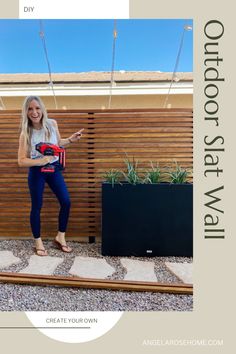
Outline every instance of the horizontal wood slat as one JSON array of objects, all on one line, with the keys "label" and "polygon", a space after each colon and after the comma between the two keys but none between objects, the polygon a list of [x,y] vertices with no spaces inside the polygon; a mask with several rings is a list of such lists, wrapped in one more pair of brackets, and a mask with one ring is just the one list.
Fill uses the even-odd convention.
[{"label": "horizontal wood slat", "polygon": [[[177,160],[182,167],[192,168],[193,148],[193,117],[192,110],[183,108],[177,109],[144,109],[90,110],[48,110],[49,117],[57,120],[62,138],[67,137],[77,130],[84,128],[83,139],[77,144],[72,144],[67,150],[67,160],[64,175],[71,197],[72,205],[67,237],[86,237],[91,236],[100,237],[101,221],[101,183],[105,170],[113,168],[125,168],[124,161],[126,154],[132,159],[133,157],[139,161],[140,168],[148,168],[151,159],[162,167],[173,165],[173,160]],[[0,186],[1,197],[0,202],[0,236],[18,237],[31,236],[29,224],[30,200],[27,182],[27,175],[28,169],[18,167],[17,158],[20,118],[21,112],[17,110],[1,110],[0,115],[0,161],[1,165]],[[57,217],[59,206],[52,192],[46,186],[45,191],[43,208],[41,213],[42,223],[42,237],[53,237],[57,230]]]}]

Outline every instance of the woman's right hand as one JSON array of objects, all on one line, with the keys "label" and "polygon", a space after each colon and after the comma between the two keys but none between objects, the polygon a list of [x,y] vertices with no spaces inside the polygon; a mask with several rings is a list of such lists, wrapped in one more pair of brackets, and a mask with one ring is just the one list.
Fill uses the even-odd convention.
[{"label": "woman's right hand", "polygon": [[45,156],[41,158],[40,161],[42,166],[43,166],[49,163],[52,163],[54,159],[54,156]]}]

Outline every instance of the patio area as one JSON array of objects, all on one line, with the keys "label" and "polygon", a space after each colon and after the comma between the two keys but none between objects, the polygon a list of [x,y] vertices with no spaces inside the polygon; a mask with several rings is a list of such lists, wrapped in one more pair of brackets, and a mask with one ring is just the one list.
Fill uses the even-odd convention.
[{"label": "patio area", "polygon": [[77,278],[104,279],[105,286],[101,289],[84,287],[61,286],[60,282],[53,285],[32,284],[27,283],[19,284],[19,278],[14,284],[1,280],[0,287],[0,311],[193,311],[193,297],[191,293],[176,293],[153,291],[139,291],[122,287],[112,291],[107,287],[105,281],[130,282],[146,282],[150,284],[179,284],[180,287],[189,282],[192,264],[192,257],[101,257],[101,185],[104,173],[108,169],[122,168],[126,154],[139,160],[140,169],[145,169],[152,159],[163,167],[172,165],[174,160],[178,161],[183,168],[192,168],[193,118],[192,108],[156,109],[142,109],[92,110],[50,110],[48,115],[58,121],[62,136],[68,136],[78,128],[85,128],[86,133],[78,147],[74,144],[68,153],[67,166],[64,174],[71,198],[72,205],[68,233],[68,243],[73,249],[72,254],[66,254],[55,248],[52,239],[57,227],[57,217],[58,205],[51,191],[46,187],[42,215],[42,236],[48,253],[48,257],[37,257],[34,252],[34,241],[31,237],[29,224],[30,200],[27,183],[27,170],[18,166],[17,162],[18,136],[12,135],[11,131],[17,131],[20,121],[20,110],[3,110],[0,115],[2,147],[1,151],[4,161],[1,176],[1,206],[0,226],[2,238],[0,242],[0,271],[4,273],[33,276],[37,279],[41,277],[63,277],[70,280]]},{"label": "patio area", "polygon": [[[33,240],[1,240],[0,245],[0,253],[1,257],[0,266],[1,273],[10,272],[20,274],[31,274],[61,276],[70,278],[77,277],[82,278],[119,280],[144,281],[158,283],[180,284],[191,283],[192,265],[192,258],[182,257],[101,257],[101,243],[88,244],[71,241],[67,242],[73,249],[72,253],[66,254],[57,249],[52,240],[45,240],[45,246],[49,252],[47,258],[34,255]],[[12,284],[1,282],[0,287],[0,311],[193,311],[193,295],[175,294],[147,291],[133,291],[78,288],[71,287]]]}]

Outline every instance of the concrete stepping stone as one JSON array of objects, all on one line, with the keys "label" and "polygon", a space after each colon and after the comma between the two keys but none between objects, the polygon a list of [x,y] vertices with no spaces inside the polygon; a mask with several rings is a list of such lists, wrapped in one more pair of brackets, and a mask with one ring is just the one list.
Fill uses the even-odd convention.
[{"label": "concrete stepping stone", "polygon": [[28,266],[20,271],[19,273],[35,274],[48,275],[52,275],[58,265],[62,263],[64,259],[63,258],[47,256],[42,256],[32,255],[29,260],[29,262]]},{"label": "concrete stepping stone", "polygon": [[12,265],[18,264],[22,262],[20,258],[14,256],[12,251],[0,251],[0,269],[6,268],[11,266]]},{"label": "concrete stepping stone", "polygon": [[189,284],[193,284],[193,264],[191,263],[179,263],[169,262],[165,262],[165,264],[169,270],[173,273],[181,280],[185,283]]},{"label": "concrete stepping stone", "polygon": [[79,257],[75,257],[74,262],[69,272],[72,275],[84,278],[89,278],[104,279],[109,276],[113,274],[115,272],[115,268],[110,265],[103,259],[92,257],[87,257],[77,256]]},{"label": "concrete stepping stone", "polygon": [[125,275],[124,280],[143,281],[157,282],[157,280],[154,269],[155,264],[154,262],[144,261],[135,260],[131,259],[121,258],[120,261],[123,267],[127,270],[127,274]]}]

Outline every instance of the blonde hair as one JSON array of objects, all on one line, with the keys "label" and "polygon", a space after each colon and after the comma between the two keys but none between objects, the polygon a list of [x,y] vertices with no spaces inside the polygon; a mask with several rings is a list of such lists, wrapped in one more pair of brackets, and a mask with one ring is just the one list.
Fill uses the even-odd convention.
[{"label": "blonde hair", "polygon": [[29,96],[25,98],[22,108],[21,122],[20,129],[23,134],[24,135],[27,146],[29,148],[31,144],[31,139],[33,126],[31,121],[28,117],[28,111],[30,103],[34,100],[38,102],[39,105],[42,112],[42,120],[41,118],[42,128],[45,133],[46,140],[50,140],[50,125],[48,121],[48,118],[46,109],[43,102],[42,101],[39,96]]}]

